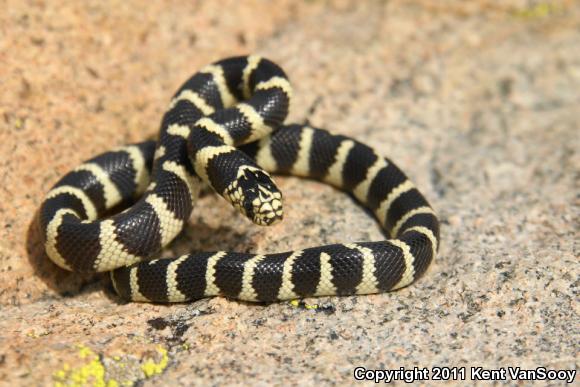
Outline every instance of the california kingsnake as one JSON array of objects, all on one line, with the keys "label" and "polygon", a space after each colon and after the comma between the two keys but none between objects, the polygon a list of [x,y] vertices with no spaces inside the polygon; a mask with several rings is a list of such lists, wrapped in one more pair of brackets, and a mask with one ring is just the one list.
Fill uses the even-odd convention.
[{"label": "california kingsnake", "polygon": [[[158,142],[144,142],[99,155],[64,176],[49,192],[39,211],[47,255],[60,267],[77,272],[95,272],[110,271],[115,290],[123,297],[134,301],[177,302],[218,295],[249,301],[276,301],[311,296],[377,293],[406,286],[423,274],[438,250],[439,221],[425,199],[395,164],[377,154],[369,147],[350,138],[302,125],[282,126],[291,99],[291,87],[283,70],[270,61],[254,56],[225,59],[204,68],[189,79],[175,94],[163,118]],[[263,255],[229,252],[198,252],[176,258],[148,260],[179,233],[188,221],[203,181],[229,201],[242,213],[260,225],[268,225],[282,219],[282,197],[268,173],[289,174],[317,179],[351,193],[375,215],[392,239],[382,241],[327,245],[289,252]],[[129,206],[125,211],[103,218],[114,208]]]}]

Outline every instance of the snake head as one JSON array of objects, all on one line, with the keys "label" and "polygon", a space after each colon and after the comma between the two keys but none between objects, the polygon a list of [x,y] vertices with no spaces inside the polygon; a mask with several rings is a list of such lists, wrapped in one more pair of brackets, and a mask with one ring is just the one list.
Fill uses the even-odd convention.
[{"label": "snake head", "polygon": [[254,222],[255,224],[265,226],[271,225],[279,221],[283,218],[282,200],[282,195],[268,174],[263,170],[250,166],[244,166],[239,169],[236,180],[227,187],[223,195],[229,202],[243,214]]}]

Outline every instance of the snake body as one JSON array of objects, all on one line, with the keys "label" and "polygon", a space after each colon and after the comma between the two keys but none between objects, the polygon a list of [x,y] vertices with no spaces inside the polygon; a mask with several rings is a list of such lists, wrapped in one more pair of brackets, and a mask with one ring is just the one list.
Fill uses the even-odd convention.
[{"label": "snake body", "polygon": [[[287,115],[292,92],[284,71],[271,61],[255,56],[229,58],[207,66],[193,76],[176,92],[162,120],[159,139],[123,147],[89,160],[66,175],[50,190],[41,206],[40,222],[47,255],[63,269],[86,273],[110,271],[113,285],[120,296],[135,301],[158,302],[181,302],[219,295],[249,301],[270,302],[311,296],[365,294],[382,292],[406,286],[423,274],[437,253],[439,241],[439,222],[429,203],[395,164],[356,140],[305,125],[282,125]],[[203,183],[208,185],[256,224],[268,226],[282,219],[282,195],[270,177],[270,173],[287,174],[317,179],[350,193],[373,213],[391,239],[381,241],[336,244],[274,254],[256,254],[229,252],[197,252],[173,258],[150,259],[181,231],[189,218]],[[107,217],[113,208],[127,207],[125,211]]]}]

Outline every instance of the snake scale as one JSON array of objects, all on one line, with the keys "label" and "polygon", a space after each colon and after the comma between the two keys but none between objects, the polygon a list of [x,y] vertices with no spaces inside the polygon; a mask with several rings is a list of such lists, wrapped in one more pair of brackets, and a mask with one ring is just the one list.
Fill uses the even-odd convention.
[{"label": "snake scale", "polygon": [[[428,202],[396,165],[367,146],[350,138],[305,125],[284,125],[292,93],[287,76],[277,64],[256,55],[225,59],[205,67],[189,79],[176,93],[163,117],[158,140],[123,147],[94,157],[67,174],[49,191],[41,206],[39,219],[47,255],[61,268],[82,273],[110,271],[114,288],[121,297],[134,301],[157,302],[181,302],[219,295],[247,301],[268,302],[312,296],[366,294],[382,292],[406,286],[423,274],[438,251],[439,221]],[[270,177],[270,173],[287,174],[317,179],[350,193],[373,213],[390,238],[378,241],[328,245],[281,253],[257,254],[230,252],[196,252],[175,258],[152,259],[153,255],[175,238],[188,221],[202,184],[208,185],[257,225],[272,225],[283,218],[282,195]],[[111,216],[110,209],[128,208]]]}]

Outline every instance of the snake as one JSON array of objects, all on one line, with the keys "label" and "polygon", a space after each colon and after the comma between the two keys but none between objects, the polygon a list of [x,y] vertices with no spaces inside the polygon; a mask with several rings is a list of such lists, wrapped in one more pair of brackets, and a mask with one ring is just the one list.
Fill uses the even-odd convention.
[{"label": "snake", "polygon": [[[114,289],[122,299],[138,302],[186,302],[214,296],[265,303],[309,297],[373,294],[402,288],[412,283],[426,271],[439,249],[439,219],[424,196],[392,161],[355,139],[304,124],[284,124],[292,97],[292,89],[286,73],[274,62],[256,55],[226,58],[206,66],[189,78],[174,94],[162,118],[158,139],[120,147],[92,158],[64,175],[46,194],[39,211],[39,224],[46,254],[58,267],[78,273],[109,272]],[[283,219],[283,196],[272,179],[271,174],[290,175],[314,179],[331,185],[351,195],[374,216],[385,232],[385,240],[325,245],[278,253],[259,254],[219,251],[198,251],[172,258],[156,258],[156,254],[176,237],[187,224],[202,187],[207,185],[257,226],[270,226]]]}]

